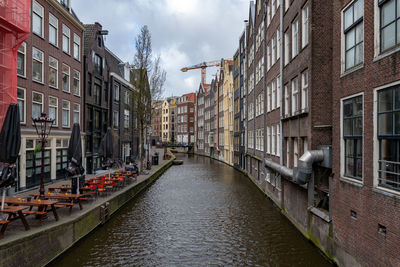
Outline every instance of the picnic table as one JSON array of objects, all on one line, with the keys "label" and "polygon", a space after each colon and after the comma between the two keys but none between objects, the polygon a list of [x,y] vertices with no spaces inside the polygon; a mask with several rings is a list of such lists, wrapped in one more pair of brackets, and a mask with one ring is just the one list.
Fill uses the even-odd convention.
[{"label": "picnic table", "polygon": [[[26,199],[21,199],[13,197],[6,197],[5,199],[5,203],[9,205],[16,206],[29,206],[29,210],[27,211],[22,211],[23,214],[26,215],[34,214],[39,216],[38,226],[39,225],[40,225],[47,214],[49,210],[48,211],[49,206],[51,211],[52,211],[56,221],[58,221],[59,217],[56,210],[56,205],[58,201],[51,200],[47,200],[31,199],[29,201]],[[32,210],[33,208],[34,207],[38,207],[37,211]]]},{"label": "picnic table", "polygon": [[[50,199],[65,200],[67,201],[62,203],[58,201],[56,207],[59,207],[66,206],[70,207],[69,213],[73,212],[72,211],[72,208],[75,204],[76,202],[79,206],[80,210],[82,210],[83,209],[81,201],[81,199],[86,197],[90,195],[91,194],[86,193],[82,194],[60,193],[52,193],[48,192],[50,193],[45,194],[45,198]],[[30,195],[35,198],[39,197],[39,193],[34,193]]]},{"label": "picnic table", "polygon": [[9,223],[10,222],[18,219],[22,219],[21,220],[25,228],[25,230],[29,230],[31,228],[26,220],[25,215],[21,212],[24,210],[29,208],[29,206],[6,206],[2,209],[0,209],[1,214],[2,213],[7,213],[8,215],[6,220],[4,220],[0,221],[2,225],[2,227],[0,231],[0,236],[1,238],[4,234]]}]

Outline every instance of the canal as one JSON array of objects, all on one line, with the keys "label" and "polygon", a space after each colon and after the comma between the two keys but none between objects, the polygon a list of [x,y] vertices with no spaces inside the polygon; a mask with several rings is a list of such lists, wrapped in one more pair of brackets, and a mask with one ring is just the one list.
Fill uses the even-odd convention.
[{"label": "canal", "polygon": [[73,247],[52,265],[56,266],[331,266],[317,249],[306,240],[256,187],[243,174],[224,164],[204,157],[182,155],[177,158],[185,160],[182,166],[173,166],[150,187],[122,209],[110,221]]}]

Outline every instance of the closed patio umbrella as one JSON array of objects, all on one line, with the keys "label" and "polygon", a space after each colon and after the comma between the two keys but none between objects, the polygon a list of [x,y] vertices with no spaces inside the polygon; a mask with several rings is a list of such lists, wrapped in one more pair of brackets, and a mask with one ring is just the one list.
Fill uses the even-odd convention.
[{"label": "closed patio umbrella", "polygon": [[98,153],[100,157],[102,157],[104,162],[106,162],[106,165],[109,171],[109,177],[110,175],[110,170],[111,164],[109,160],[113,157],[113,140],[111,128],[108,128],[106,133],[102,140],[101,140]]},{"label": "closed patio umbrella", "polygon": [[[84,170],[82,164],[82,145],[81,140],[80,127],[78,123],[75,123],[72,130],[71,135],[69,142],[69,146],[67,152],[67,159],[69,163],[69,166],[67,170],[68,174],[72,176],[84,174]],[[79,184],[77,181],[77,177],[73,177],[74,180],[72,181],[73,187],[73,193],[79,193]]]},{"label": "closed patio umbrella", "polygon": [[3,190],[2,203],[1,208],[4,208],[5,188],[14,184],[16,174],[15,167],[9,166],[16,163],[20,149],[21,141],[20,119],[19,110],[17,104],[10,104],[7,111],[6,115],[0,134],[0,163],[1,161],[0,170],[0,186]]}]

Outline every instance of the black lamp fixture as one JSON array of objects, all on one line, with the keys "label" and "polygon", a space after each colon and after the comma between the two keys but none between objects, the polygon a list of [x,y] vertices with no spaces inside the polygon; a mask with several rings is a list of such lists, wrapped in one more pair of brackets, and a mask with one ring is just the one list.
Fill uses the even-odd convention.
[{"label": "black lamp fixture", "polygon": [[45,198],[44,181],[44,156],[45,148],[48,136],[50,135],[51,129],[54,122],[54,119],[50,118],[44,113],[42,112],[39,118],[32,118],[38,137],[39,136],[41,143],[41,176],[39,192],[39,196],[40,200]]}]

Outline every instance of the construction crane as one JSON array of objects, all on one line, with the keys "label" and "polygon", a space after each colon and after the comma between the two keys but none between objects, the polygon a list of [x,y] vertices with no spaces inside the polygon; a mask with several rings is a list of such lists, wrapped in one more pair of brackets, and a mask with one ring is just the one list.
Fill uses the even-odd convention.
[{"label": "construction crane", "polygon": [[189,70],[197,69],[201,69],[201,81],[203,84],[206,83],[206,68],[209,67],[221,66],[221,61],[223,60],[216,60],[212,61],[204,62],[188,67],[181,68],[182,73],[183,72],[187,72]]}]

